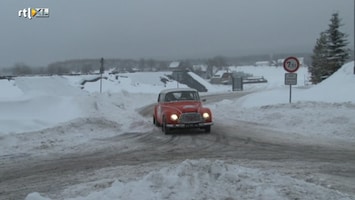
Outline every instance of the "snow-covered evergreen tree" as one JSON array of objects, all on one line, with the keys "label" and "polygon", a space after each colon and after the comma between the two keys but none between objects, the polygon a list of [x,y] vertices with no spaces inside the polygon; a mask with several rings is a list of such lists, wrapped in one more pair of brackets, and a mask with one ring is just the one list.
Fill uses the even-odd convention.
[{"label": "snow-covered evergreen tree", "polygon": [[338,70],[346,61],[350,57],[349,52],[351,51],[347,47],[348,43],[347,39],[347,35],[340,31],[339,29],[342,25],[341,20],[338,13],[334,13],[331,17],[329,27],[326,31],[321,33],[320,37],[317,41],[313,51],[312,61],[312,65],[310,69],[312,81],[314,83],[318,83]]},{"label": "snow-covered evergreen tree", "polygon": [[349,51],[351,51],[347,48],[348,42],[346,38],[348,36],[339,30],[340,26],[342,26],[341,21],[341,19],[339,19],[339,15],[338,13],[334,13],[331,18],[331,22],[329,25],[329,29],[326,31],[328,36],[328,52],[329,50],[328,65],[329,63],[328,70],[330,74],[332,74],[340,68],[346,61],[349,57]]},{"label": "snow-covered evergreen tree", "polygon": [[327,74],[326,70],[328,53],[327,44],[327,36],[325,32],[320,33],[320,38],[317,39],[316,44],[313,50],[312,60],[312,64],[309,68],[309,70],[311,74],[311,80],[313,84],[316,84],[322,81],[322,78]]}]

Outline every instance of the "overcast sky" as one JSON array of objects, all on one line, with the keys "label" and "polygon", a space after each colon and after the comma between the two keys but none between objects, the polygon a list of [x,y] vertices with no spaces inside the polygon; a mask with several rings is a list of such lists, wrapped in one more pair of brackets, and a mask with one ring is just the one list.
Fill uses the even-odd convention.
[{"label": "overcast sky", "polygon": [[[344,25],[341,30],[348,34],[349,48],[353,49],[354,43],[354,0],[44,0],[1,0],[1,21],[0,67],[8,67],[18,63],[24,63],[34,66],[45,66],[52,62],[72,59],[91,58],[150,58],[163,59],[204,58],[218,55],[235,56],[264,53],[301,52],[311,52],[316,40],[321,31],[327,30],[331,14],[338,11]],[[48,7],[50,11],[50,18],[40,18],[28,19],[18,17],[18,10],[28,7]]]}]

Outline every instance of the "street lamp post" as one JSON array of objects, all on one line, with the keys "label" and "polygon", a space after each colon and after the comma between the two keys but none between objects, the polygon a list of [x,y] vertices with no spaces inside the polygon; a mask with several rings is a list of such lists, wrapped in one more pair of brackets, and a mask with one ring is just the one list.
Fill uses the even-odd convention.
[{"label": "street lamp post", "polygon": [[100,61],[101,66],[100,67],[100,72],[101,76],[100,81],[100,93],[102,93],[102,79],[104,71],[104,58],[101,58]]}]

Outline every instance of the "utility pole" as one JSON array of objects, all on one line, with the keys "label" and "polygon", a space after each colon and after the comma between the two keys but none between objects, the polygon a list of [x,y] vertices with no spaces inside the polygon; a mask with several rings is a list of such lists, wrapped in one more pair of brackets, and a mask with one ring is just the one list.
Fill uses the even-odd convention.
[{"label": "utility pole", "polygon": [[101,66],[100,67],[100,72],[101,76],[100,81],[100,93],[102,93],[102,79],[104,71],[104,58],[101,58],[100,61]]}]

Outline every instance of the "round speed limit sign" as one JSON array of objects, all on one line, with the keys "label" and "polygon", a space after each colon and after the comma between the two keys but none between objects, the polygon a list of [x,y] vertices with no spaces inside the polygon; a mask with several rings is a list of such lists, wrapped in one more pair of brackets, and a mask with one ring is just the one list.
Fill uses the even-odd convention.
[{"label": "round speed limit sign", "polygon": [[286,71],[290,73],[296,72],[299,68],[300,64],[299,65],[299,60],[295,57],[289,57],[285,59],[283,63],[283,66]]}]

